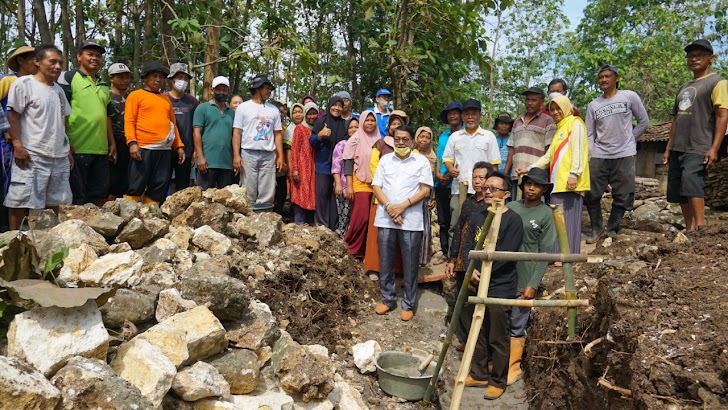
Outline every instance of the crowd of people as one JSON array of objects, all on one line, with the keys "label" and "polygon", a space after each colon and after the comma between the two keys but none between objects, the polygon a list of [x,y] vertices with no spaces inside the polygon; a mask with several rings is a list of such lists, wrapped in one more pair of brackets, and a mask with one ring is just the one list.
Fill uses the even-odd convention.
[{"label": "crowd of people", "polygon": [[[482,127],[483,106],[476,98],[447,104],[438,118],[446,128],[437,138],[430,127],[413,127],[413,121],[402,109],[392,109],[392,93],[383,87],[374,94],[375,105],[358,114],[348,91],[335,93],[321,106],[311,94],[289,105],[286,100],[270,98],[276,87],[266,74],[253,77],[246,96],[231,96],[229,78],[217,75],[210,84],[210,101],[200,102],[187,91],[194,77],[186,63],[174,63],[168,68],[158,61],[145,62],[140,72],[141,88],[130,91],[134,73],[122,62],[108,66],[109,87],[100,76],[106,50],[94,40],[85,40],[76,51],[77,69],[63,72],[63,53],[54,45],[15,48],[7,60],[11,73],[0,78],[3,179],[3,203],[7,210],[7,229],[19,229],[28,209],[57,209],[60,204],[97,204],[120,197],[148,204],[161,204],[170,193],[195,184],[204,189],[243,184],[255,209],[284,213],[290,208],[293,223],[323,226],[336,232],[368,272],[378,273],[382,299],[374,309],[381,316],[397,308],[394,273],[403,274],[404,292],[400,307],[400,320],[409,321],[415,315],[419,266],[445,264],[446,275],[462,284],[469,260],[494,197],[508,202],[500,227],[497,251],[559,252],[550,204],[563,204],[570,253],[580,253],[582,206],[587,208],[592,226],[586,243],[618,235],[623,215],[634,206],[636,140],[650,124],[639,94],[619,88],[620,70],[611,64],[600,67],[596,75],[602,95],[588,105],[584,119],[567,96],[567,84],[559,78],[550,82],[547,93],[535,85],[522,92],[525,111],[514,118],[507,113],[498,114],[491,130]],[[682,86],[675,102],[670,140],[662,161],[669,166],[668,200],[681,203],[688,230],[703,225],[703,187],[707,171],[714,163],[728,123],[728,82],[709,70],[715,58],[710,42],[698,40],[685,47],[688,67],[695,78]],[[530,309],[489,305],[466,386],[488,386],[484,397],[495,400],[518,378]],[[488,296],[506,298],[535,299],[546,268],[543,262],[494,262]],[[430,216],[436,208],[441,254],[432,260]],[[605,230],[602,219],[601,197],[611,186],[612,206]],[[472,306],[460,318],[460,338],[465,341],[472,316]],[[474,271],[473,284],[479,283],[480,271]]]}]

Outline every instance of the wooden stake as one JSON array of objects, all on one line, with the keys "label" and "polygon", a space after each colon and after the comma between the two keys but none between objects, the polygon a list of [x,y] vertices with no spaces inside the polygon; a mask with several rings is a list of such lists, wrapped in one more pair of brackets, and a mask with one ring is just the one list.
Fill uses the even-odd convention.
[{"label": "wooden stake", "polygon": [[468,256],[472,259],[499,261],[522,261],[573,262],[600,263],[604,261],[605,257],[600,255],[572,254],[566,254],[518,252],[508,252],[498,251],[494,252],[470,251]]},{"label": "wooden stake", "polygon": [[[562,204],[552,205],[553,209],[553,215],[561,254],[568,254],[570,251],[568,236]],[[564,278],[566,300],[577,300],[576,288],[572,264],[569,262],[563,262],[562,267]],[[568,338],[572,339],[576,337],[577,318],[577,311],[576,307],[569,307],[567,310]]]},{"label": "wooden stake", "polygon": [[589,306],[589,300],[532,300],[516,299],[494,298],[488,298],[472,297],[472,296],[468,298],[468,303],[473,304],[498,305],[505,306],[532,307],[585,307]]},{"label": "wooden stake", "polygon": [[465,180],[464,181],[460,181],[458,184],[459,190],[459,199],[458,197],[459,204],[459,208],[462,209],[462,207],[467,197],[468,189],[468,182],[469,181]]},{"label": "wooden stake", "polygon": [[[483,303],[475,306],[473,317],[467,339],[466,346],[455,382],[450,409],[459,410],[465,386],[465,380],[469,372],[473,354],[476,346],[478,337],[482,327],[486,307]],[[486,252],[491,252],[495,251],[504,205],[503,200],[494,198],[491,205],[492,211],[496,214],[487,235],[487,240]],[[485,261],[482,265],[480,280],[478,288],[477,296],[481,298],[487,298],[492,270],[493,261]],[[454,316],[452,320],[458,320]]]}]

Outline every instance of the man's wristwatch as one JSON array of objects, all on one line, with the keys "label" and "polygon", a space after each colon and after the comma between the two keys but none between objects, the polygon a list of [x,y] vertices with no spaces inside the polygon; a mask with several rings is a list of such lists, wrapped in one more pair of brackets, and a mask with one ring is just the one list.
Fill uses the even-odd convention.
[{"label": "man's wristwatch", "polygon": [[388,202],[383,204],[383,207],[386,211],[387,207],[391,204]]}]

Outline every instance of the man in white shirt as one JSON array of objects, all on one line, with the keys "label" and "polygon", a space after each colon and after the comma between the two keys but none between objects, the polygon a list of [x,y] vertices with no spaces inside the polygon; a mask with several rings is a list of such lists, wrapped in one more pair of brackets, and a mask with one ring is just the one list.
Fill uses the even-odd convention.
[{"label": "man in white shirt", "polygon": [[448,233],[451,244],[460,214],[459,195],[459,186],[461,181],[467,182],[468,191],[461,194],[465,195],[475,193],[472,184],[472,173],[474,164],[480,161],[490,162],[496,169],[501,161],[497,140],[493,133],[480,127],[480,122],[482,118],[482,107],[481,102],[475,99],[470,99],[463,102],[462,118],[464,125],[458,132],[453,132],[448,141],[444,151],[442,161],[449,173],[454,178],[452,183],[450,204],[451,214],[451,223]]},{"label": "man in white shirt", "polygon": [[240,185],[244,185],[253,204],[273,204],[276,184],[276,171],[282,170],[284,166],[283,144],[282,140],[283,135],[280,112],[274,105],[266,102],[275,88],[266,75],[258,75],[253,80],[249,89],[252,95],[251,99],[240,104],[236,110],[233,126],[233,166],[236,173],[244,172]]},{"label": "man in white shirt", "polygon": [[394,136],[395,152],[384,155],[380,160],[372,184],[374,195],[378,201],[374,223],[378,230],[378,242],[380,258],[380,290],[382,294],[382,301],[375,308],[375,313],[383,315],[396,307],[396,296],[394,276],[395,251],[400,248],[404,274],[404,295],[401,306],[400,319],[407,322],[413,318],[416,301],[420,251],[424,228],[423,200],[428,198],[433,182],[431,167],[428,158],[411,151],[415,133],[409,126],[403,125],[395,130]]}]

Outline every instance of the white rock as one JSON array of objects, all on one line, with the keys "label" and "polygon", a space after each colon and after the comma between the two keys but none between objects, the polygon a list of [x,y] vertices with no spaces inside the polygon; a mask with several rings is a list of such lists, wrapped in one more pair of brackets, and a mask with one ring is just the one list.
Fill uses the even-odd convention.
[{"label": "white rock", "polygon": [[677,244],[684,244],[689,242],[689,240],[684,233],[680,232],[678,232],[673,240],[674,243]]},{"label": "white rock", "polygon": [[381,347],[377,341],[374,340],[370,340],[366,342],[355,344],[352,348],[355,364],[362,374],[369,373],[376,371],[376,366],[375,362],[376,356],[382,352]]},{"label": "white rock", "polygon": [[606,238],[605,238],[602,243],[602,247],[607,248],[607,247],[611,247],[613,243],[613,239],[610,237]]},{"label": "white rock", "polygon": [[176,371],[175,367],[157,346],[144,339],[137,337],[128,342],[121,345],[111,365],[115,373],[139,389],[144,397],[146,397],[155,408],[159,407],[164,397],[171,387]]},{"label": "white rock", "polygon": [[184,332],[165,323],[159,323],[138,336],[138,338],[146,340],[153,345],[159,348],[162,352],[176,368],[181,367],[189,358],[189,353]]},{"label": "white rock", "polygon": [[176,251],[173,261],[173,266],[176,272],[179,274],[188,270],[194,265],[192,253],[187,250],[180,250],[182,249]]},{"label": "white rock", "polygon": [[161,290],[158,298],[155,316],[156,320],[160,322],[176,314],[190,310],[198,306],[194,301],[182,298],[178,290],[173,288]]},{"label": "white rock", "polygon": [[329,399],[323,399],[325,400],[313,401],[306,403],[294,403],[293,410],[332,410],[336,407]]},{"label": "white rock", "polygon": [[210,227],[204,224],[204,226],[197,228],[192,239],[192,243],[208,253],[214,255],[224,255],[231,249],[232,245],[231,240],[221,233],[215,231]]},{"label": "white rock", "polygon": [[197,362],[193,366],[180,370],[175,377],[172,384],[172,390],[185,401],[194,401],[211,397],[230,397],[230,386],[223,376],[218,372],[216,368],[209,364],[204,362]]},{"label": "white rock", "polygon": [[163,262],[153,265],[144,265],[143,264],[139,282],[140,285],[157,285],[163,288],[169,288],[179,281],[178,274],[172,264]]},{"label": "white rock", "polygon": [[214,399],[204,399],[193,403],[193,409],[196,410],[244,410],[237,407],[231,402]]},{"label": "white rock", "polygon": [[57,279],[68,287],[73,287],[77,286],[80,273],[93,263],[98,257],[94,249],[85,243],[77,247],[70,248],[68,256],[64,259],[63,264]]},{"label": "white rock", "polygon": [[328,358],[329,356],[329,349],[324,346],[317,344],[313,344],[315,345],[305,345],[304,347],[308,349],[312,354],[314,354]]},{"label": "white rock", "polygon": [[252,395],[233,395],[231,398],[232,403],[234,403],[236,409],[258,409],[264,406],[269,406],[271,410],[279,410],[288,409],[294,404],[294,399],[286,393],[282,392],[267,391],[262,394],[254,396]]},{"label": "white rock", "polygon": [[194,261],[197,262],[204,260],[210,259],[211,257],[210,255],[204,252],[194,252],[193,257]]},{"label": "white rock", "polygon": [[128,252],[108,254],[96,260],[78,276],[80,281],[87,284],[98,285],[105,285],[136,286],[141,280],[140,275],[143,262],[143,258],[134,251],[126,251]]},{"label": "white rock", "polygon": [[70,249],[86,244],[90,246],[99,254],[106,253],[109,247],[104,237],[80,220],[68,220],[52,228],[50,233],[61,237]]},{"label": "white rock", "polygon": [[19,359],[10,357],[0,356],[0,408],[4,409],[53,410],[61,398],[61,394],[40,372]]},{"label": "white rock", "polygon": [[191,240],[194,235],[194,230],[187,226],[169,226],[169,233],[165,235],[165,238],[170,240],[176,244],[179,249],[184,250],[188,250]]},{"label": "white rock", "polygon": [[335,388],[329,396],[328,399],[332,401],[338,410],[367,410],[369,409],[362,397],[360,392],[343,379],[340,375],[336,374],[335,379]]},{"label": "white rock", "polygon": [[81,307],[67,308],[50,307],[46,308],[38,308],[18,314],[10,324],[8,332],[8,355],[22,358],[49,377],[66,364],[69,359],[75,356],[105,360],[108,349],[109,334],[104,326],[101,313],[93,299]]}]

